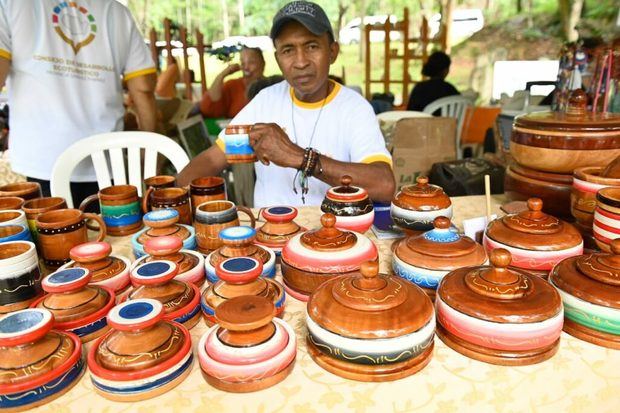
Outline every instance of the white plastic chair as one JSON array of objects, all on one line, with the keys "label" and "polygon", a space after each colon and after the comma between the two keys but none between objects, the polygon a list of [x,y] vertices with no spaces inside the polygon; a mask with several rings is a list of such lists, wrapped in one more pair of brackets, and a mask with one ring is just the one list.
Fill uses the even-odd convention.
[{"label": "white plastic chair", "polygon": [[[157,155],[160,154],[169,159],[176,170],[181,171],[189,162],[189,158],[183,148],[170,138],[156,133],[132,131],[128,132],[114,132],[99,134],[80,140],[69,147],[59,156],[54,165],[50,182],[50,188],[52,196],[59,196],[66,199],[68,207],[73,208],[70,186],[70,179],[74,169],[82,160],[90,156],[93,163],[99,188],[104,188],[112,185],[112,178],[115,185],[131,184],[137,187],[139,196],[142,194],[142,183],[143,179],[156,175]],[[125,168],[125,151],[129,167]],[[111,165],[112,173],[111,175],[107,165]],[[141,156],[141,150],[144,150],[144,157]],[[142,168],[142,159],[144,163]]]},{"label": "white plastic chair", "polygon": [[424,108],[423,112],[431,114],[438,110],[440,111],[440,116],[445,117],[457,118],[457,128],[455,140],[457,151],[457,159],[462,159],[462,152],[460,143],[460,139],[465,116],[466,108],[473,105],[473,101],[469,98],[464,96],[457,95],[453,96],[450,96],[438,99],[428,105]]}]

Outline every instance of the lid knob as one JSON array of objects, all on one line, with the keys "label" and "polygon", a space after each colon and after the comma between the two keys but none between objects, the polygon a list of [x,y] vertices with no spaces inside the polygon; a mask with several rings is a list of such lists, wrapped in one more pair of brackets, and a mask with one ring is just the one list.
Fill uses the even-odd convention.
[{"label": "lid knob", "polygon": [[152,228],[164,228],[172,225],[178,222],[179,218],[179,212],[175,209],[163,209],[151,211],[145,214],[143,218],[143,222],[148,226]]},{"label": "lid knob", "polygon": [[87,264],[102,260],[108,257],[111,253],[112,249],[110,244],[106,242],[85,242],[87,243],[80,244],[72,248],[69,253],[71,259],[80,264]]},{"label": "lid knob", "polygon": [[265,297],[245,295],[229,299],[218,306],[215,311],[215,316],[218,323],[224,330],[221,330],[217,333],[220,340],[229,345],[243,347],[255,345],[264,342],[272,336],[275,331],[275,327],[272,320],[276,312],[273,302]]},{"label": "lid knob", "polygon": [[88,269],[79,267],[71,267],[73,268],[62,269],[55,272],[44,278],[41,284],[44,291],[48,293],[62,293],[76,291],[82,289],[88,284],[92,277],[91,273]]},{"label": "lid knob", "polygon": [[512,260],[512,256],[508,250],[502,248],[498,248],[491,251],[490,256],[492,267],[482,267],[482,269],[470,271],[465,278],[465,282],[468,287],[477,293],[484,296],[489,297],[506,300],[513,300],[523,297],[531,287],[531,284],[527,277],[518,272],[508,268]]},{"label": "lid knob", "polygon": [[350,186],[352,182],[352,177],[348,175],[343,175],[341,178],[341,184],[344,186]]},{"label": "lid knob", "polygon": [[512,256],[508,250],[502,248],[498,248],[491,251],[490,256],[490,260],[492,265],[496,270],[503,269],[509,266],[512,260]]},{"label": "lid knob", "polygon": [[229,258],[219,263],[216,268],[216,274],[220,279],[229,284],[234,284],[236,285],[249,283],[255,280],[262,274],[263,268],[263,263],[251,257],[232,257],[234,258]]},{"label": "lid knob", "polygon": [[173,261],[159,260],[155,260],[149,262],[143,263],[132,270],[130,276],[131,280],[134,285],[159,285],[167,283],[175,277],[178,273],[178,267]]},{"label": "lid knob", "polygon": [[37,341],[43,337],[51,330],[54,323],[54,316],[49,310],[38,308],[27,309],[16,311],[0,317],[0,347],[11,346],[18,346]]},{"label": "lid knob", "polygon": [[325,228],[332,228],[334,227],[336,223],[336,216],[330,213],[326,213],[321,216],[321,225]]},{"label": "lid knob", "polygon": [[261,214],[267,221],[277,223],[281,223],[288,222],[292,221],[296,217],[298,213],[297,209],[292,207],[286,206],[274,206],[262,210]]},{"label": "lid knob", "polygon": [[529,198],[527,202],[527,204],[528,210],[533,211],[542,211],[543,203],[543,201],[539,198]]},{"label": "lid knob", "polygon": [[137,299],[124,302],[112,308],[107,317],[107,321],[110,326],[116,330],[128,332],[138,330],[143,330],[153,326],[159,322],[164,317],[164,310],[162,302],[152,299]]},{"label": "lid knob", "polygon": [[566,112],[567,115],[580,115],[585,114],[587,109],[588,97],[585,91],[581,89],[577,89],[572,91],[569,97]]},{"label": "lid knob", "polygon": [[435,229],[449,229],[451,225],[451,222],[449,218],[443,216],[439,216],[434,219],[433,224]]},{"label": "lid knob", "polygon": [[384,287],[386,283],[378,276],[379,272],[379,265],[377,261],[367,261],[361,264],[360,270],[362,277],[358,282],[353,284],[357,287],[364,290],[376,290]]},{"label": "lid knob", "polygon": [[418,176],[416,179],[418,186],[425,186],[427,185],[429,181],[428,177],[424,176]]},{"label": "lid knob", "polygon": [[[614,268],[620,268],[620,238],[616,238],[611,241],[610,245],[611,255],[602,256],[600,260],[601,261],[608,266]],[[612,276],[611,279],[615,281],[617,278]],[[609,273],[609,271],[605,271],[604,273]]]},{"label": "lid knob", "polygon": [[163,257],[172,255],[178,253],[182,249],[183,245],[183,241],[179,237],[171,236],[162,236],[154,238],[148,239],[144,244],[144,249],[149,255],[159,257]]}]

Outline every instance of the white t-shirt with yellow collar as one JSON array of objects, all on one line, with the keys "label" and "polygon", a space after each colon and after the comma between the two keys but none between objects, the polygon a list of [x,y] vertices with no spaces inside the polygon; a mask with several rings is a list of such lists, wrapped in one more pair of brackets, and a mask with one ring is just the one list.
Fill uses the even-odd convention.
[{"label": "white t-shirt with yellow collar", "polygon": [[[76,141],[94,134],[122,130],[124,110],[121,80],[156,72],[150,52],[138,30],[128,9],[114,0],[0,0],[0,57],[11,60],[11,67],[7,84],[10,109],[10,137],[9,141],[11,166],[15,171],[31,177],[48,180],[55,161],[64,150]],[[89,158],[76,167],[73,177],[73,181],[95,181],[95,175]]]},{"label": "white t-shirt with yellow collar", "polygon": [[[307,103],[297,100],[287,82],[283,81],[275,85],[264,89],[232,120],[230,124],[276,123],[287,133],[290,139],[302,148],[311,147],[329,157],[340,161],[358,163],[369,163],[381,160],[391,165],[391,157],[387,149],[376,117],[369,103],[359,93],[334,82],[334,88],[324,102]],[[268,166],[255,162],[256,180],[254,195],[254,207],[261,207],[279,205],[302,206],[302,202],[298,184],[298,195],[293,192],[293,181],[297,170],[290,168],[284,168],[272,164]],[[329,186],[316,178],[309,178],[309,191],[305,198],[305,205],[320,205]],[[218,139],[218,146],[223,150],[223,141]]]}]

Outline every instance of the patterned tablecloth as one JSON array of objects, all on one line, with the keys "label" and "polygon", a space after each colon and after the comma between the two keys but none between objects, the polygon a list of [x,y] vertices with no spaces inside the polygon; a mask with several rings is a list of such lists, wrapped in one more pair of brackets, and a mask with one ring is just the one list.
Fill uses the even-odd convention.
[{"label": "patterned tablecloth", "polygon": [[[413,376],[393,382],[381,383],[363,383],[343,379],[324,370],[314,363],[307,353],[305,345],[304,304],[288,297],[284,320],[294,327],[298,338],[298,352],[296,364],[291,375],[277,386],[255,393],[245,394],[229,394],[210,387],[201,376],[197,359],[189,377],[180,385],[171,391],[154,399],[126,404],[108,401],[95,393],[87,372],[78,384],[69,393],[37,410],[59,413],[70,411],[133,412],[151,413],[157,411],[192,413],[258,412],[375,412],[525,412],[620,412],[620,352],[592,345],[562,333],[560,349],[554,357],[538,365],[519,367],[504,367],[487,364],[469,359],[452,350],[436,338],[433,358],[427,367]],[[483,215],[485,209],[484,196],[453,198],[456,224],[460,226],[462,219]],[[317,227],[320,211],[316,208],[301,208],[297,223],[307,227]],[[369,232],[370,236],[379,245],[382,271],[388,271],[391,256],[390,241],[379,241]],[[128,237],[107,239],[113,244],[114,253],[132,257]],[[200,336],[207,330],[202,320],[191,332],[195,348]],[[501,197],[493,197],[493,211],[498,214]]]},{"label": "patterned tablecloth", "polygon": [[7,184],[26,181],[25,177],[21,175],[16,173],[11,169],[7,151],[3,151],[5,152],[0,152],[0,186]]}]

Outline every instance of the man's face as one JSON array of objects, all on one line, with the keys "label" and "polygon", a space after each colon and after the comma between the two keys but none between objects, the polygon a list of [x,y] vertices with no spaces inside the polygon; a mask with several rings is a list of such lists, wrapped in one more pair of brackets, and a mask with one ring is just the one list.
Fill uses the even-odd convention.
[{"label": "man's face", "polygon": [[259,78],[263,75],[264,67],[264,62],[258,52],[254,50],[250,49],[242,49],[240,56],[240,62],[241,68],[243,72],[243,76],[249,79],[254,80]]},{"label": "man's face", "polygon": [[319,36],[315,35],[299,23],[293,21],[286,24],[281,30],[274,42],[275,48],[275,57],[284,77],[293,88],[298,98],[310,102],[319,101],[325,97],[330,65],[334,62],[338,54],[339,48],[338,43],[329,41],[329,35],[325,33]]}]

